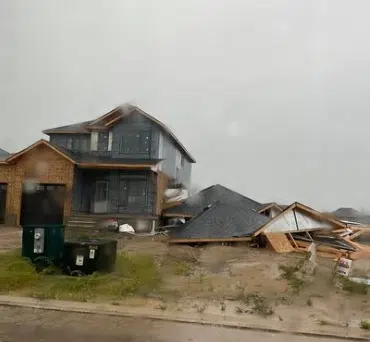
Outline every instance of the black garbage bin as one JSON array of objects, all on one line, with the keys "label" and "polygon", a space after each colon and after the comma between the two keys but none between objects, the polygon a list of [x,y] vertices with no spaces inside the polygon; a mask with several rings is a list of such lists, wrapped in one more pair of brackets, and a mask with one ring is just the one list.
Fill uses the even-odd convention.
[{"label": "black garbage bin", "polygon": [[117,240],[99,239],[83,239],[85,240],[67,241],[64,244],[62,268],[66,274],[78,276],[87,275],[97,272],[107,273],[108,272],[112,272],[115,268],[117,253]]}]

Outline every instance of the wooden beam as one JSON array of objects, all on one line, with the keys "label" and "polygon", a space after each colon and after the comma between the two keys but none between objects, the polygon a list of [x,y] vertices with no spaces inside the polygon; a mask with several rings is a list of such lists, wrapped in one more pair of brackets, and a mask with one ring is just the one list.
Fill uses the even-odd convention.
[{"label": "wooden beam", "polygon": [[179,213],[164,213],[163,216],[166,217],[183,218],[192,218],[194,215]]},{"label": "wooden beam", "polygon": [[288,233],[288,234],[290,238],[291,242],[293,242],[294,245],[297,249],[298,247],[298,246],[293,237],[291,233]]},{"label": "wooden beam", "polygon": [[129,169],[150,169],[154,166],[153,165],[141,164],[108,164],[90,163],[79,163],[78,166],[82,168],[110,168]]},{"label": "wooden beam", "polygon": [[252,241],[252,237],[241,237],[239,238],[216,238],[212,239],[208,238],[202,239],[172,239],[168,240],[169,245],[170,244],[183,243],[199,243],[222,242],[239,242]]}]

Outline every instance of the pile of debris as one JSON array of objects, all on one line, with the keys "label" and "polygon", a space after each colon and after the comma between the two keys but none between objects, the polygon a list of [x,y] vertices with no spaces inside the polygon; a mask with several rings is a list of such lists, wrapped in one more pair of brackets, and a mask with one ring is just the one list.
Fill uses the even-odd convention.
[{"label": "pile of debris", "polygon": [[258,231],[253,235],[256,237],[260,235],[265,238],[269,246],[278,253],[297,252],[311,252],[314,245],[317,255],[332,258],[336,260],[343,257],[353,260],[362,259],[370,259],[370,246],[365,246],[354,241],[364,232],[363,228],[349,226],[334,218],[328,217],[300,203],[294,203],[278,215],[272,219]]},{"label": "pile of debris", "polygon": [[205,189],[174,206],[164,211],[163,216],[169,220],[177,220],[178,224],[172,225],[168,232],[170,243],[200,243],[249,241],[255,246],[263,247],[268,246],[278,253],[299,252],[312,253],[313,249],[317,255],[337,259],[344,257],[352,260],[363,259],[370,259],[370,246],[366,246],[356,242],[356,239],[366,230],[358,226],[352,226],[332,216],[326,215],[300,203],[296,202],[289,206],[284,206],[274,203],[262,204],[218,184]]}]

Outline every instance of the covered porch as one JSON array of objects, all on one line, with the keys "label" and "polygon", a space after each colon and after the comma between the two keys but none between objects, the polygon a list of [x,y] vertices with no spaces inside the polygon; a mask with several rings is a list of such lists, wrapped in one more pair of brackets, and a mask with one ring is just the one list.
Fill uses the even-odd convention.
[{"label": "covered porch", "polygon": [[156,172],[146,169],[118,169],[90,168],[76,167],[72,195],[72,213],[90,214],[145,215],[154,215],[156,212],[156,186]]}]

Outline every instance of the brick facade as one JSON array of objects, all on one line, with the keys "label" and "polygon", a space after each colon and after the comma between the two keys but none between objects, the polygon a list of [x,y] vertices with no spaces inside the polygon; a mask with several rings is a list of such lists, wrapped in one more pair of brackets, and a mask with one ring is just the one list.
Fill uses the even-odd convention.
[{"label": "brick facade", "polygon": [[46,144],[39,144],[12,161],[8,164],[0,164],[0,183],[8,183],[5,216],[6,224],[11,225],[19,225],[20,217],[23,184],[26,179],[36,179],[39,183],[58,184],[62,184],[66,186],[66,195],[64,205],[64,216],[67,217],[71,215],[71,196],[74,172],[74,164],[69,160],[51,148]]}]

